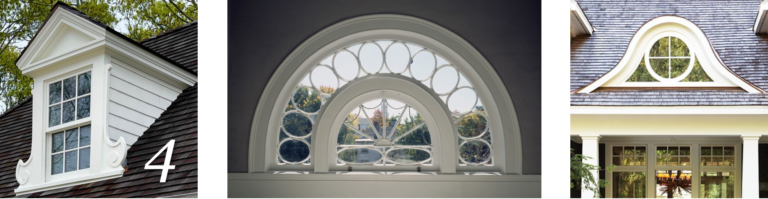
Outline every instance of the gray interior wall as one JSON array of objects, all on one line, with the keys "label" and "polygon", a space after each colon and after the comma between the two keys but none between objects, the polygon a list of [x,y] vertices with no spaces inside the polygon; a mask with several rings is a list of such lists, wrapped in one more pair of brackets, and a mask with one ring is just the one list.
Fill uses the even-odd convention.
[{"label": "gray interior wall", "polygon": [[262,91],[271,76],[286,56],[306,39],[326,27],[349,18],[373,14],[399,14],[413,16],[434,22],[458,34],[474,46],[489,61],[501,78],[511,96],[519,119],[523,148],[523,173],[528,174],[541,174],[541,167],[541,79],[541,1],[508,1],[388,0],[370,0],[366,1],[334,0],[314,1],[310,0],[274,1],[229,0],[228,59],[228,173],[248,172],[248,143],[253,116]]}]

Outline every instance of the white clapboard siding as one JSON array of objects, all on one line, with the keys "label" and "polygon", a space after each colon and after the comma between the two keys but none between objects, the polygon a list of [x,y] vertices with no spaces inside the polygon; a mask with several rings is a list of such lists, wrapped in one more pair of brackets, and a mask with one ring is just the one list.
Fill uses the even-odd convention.
[{"label": "white clapboard siding", "polygon": [[158,79],[118,61],[114,61],[109,82],[109,98],[108,109],[109,113],[108,117],[109,133],[111,139],[117,139],[122,136],[130,147],[144,133],[178,96],[182,90],[174,87]]}]

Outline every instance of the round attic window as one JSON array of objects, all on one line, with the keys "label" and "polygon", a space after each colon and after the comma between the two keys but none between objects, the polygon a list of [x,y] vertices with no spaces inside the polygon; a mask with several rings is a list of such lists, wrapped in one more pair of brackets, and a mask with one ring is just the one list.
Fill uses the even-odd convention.
[{"label": "round attic window", "polygon": [[684,77],[684,74],[693,66],[693,62],[692,56],[688,47],[683,40],[672,36],[665,36],[655,42],[649,51],[647,63],[648,70],[653,72],[657,76],[666,79],[676,79]]}]

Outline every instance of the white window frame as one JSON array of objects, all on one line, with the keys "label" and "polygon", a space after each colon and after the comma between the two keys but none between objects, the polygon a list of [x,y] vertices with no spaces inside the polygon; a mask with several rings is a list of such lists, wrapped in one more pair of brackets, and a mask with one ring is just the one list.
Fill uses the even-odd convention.
[{"label": "white window frame", "polygon": [[[64,149],[60,152],[55,153],[64,155],[68,151],[78,151],[78,162],[77,160],[78,169],[70,172],[66,172],[66,160],[63,164],[64,172],[57,174],[52,174],[52,169],[51,165],[53,152],[52,151],[53,134],[61,132],[64,133],[64,145],[66,145],[66,130],[46,134],[46,170],[45,168],[46,175],[46,179],[50,179],[51,181],[55,181],[65,179],[69,179],[85,174],[89,173],[88,170],[93,167],[92,157],[89,157],[89,162],[90,160],[92,166],[88,168],[80,169],[79,166],[79,150],[85,148],[89,148],[93,149],[92,145],[90,144],[86,146],[79,146],[80,140],[79,136],[81,127],[90,125],[86,125],[74,127],[72,129],[77,129],[78,141],[78,146],[74,149]],[[93,133],[93,129],[91,129],[91,133]],[[67,159],[64,156],[63,160]],[[94,153],[92,151],[89,155]]]},{"label": "white window frame", "polygon": [[[698,198],[699,194],[701,179],[701,171],[724,171],[733,172],[734,176],[734,198],[741,198],[741,170],[739,169],[741,164],[741,143],[729,142],[688,142],[684,141],[674,142],[633,142],[606,142],[604,151],[605,163],[608,166],[613,164],[611,150],[613,146],[646,146],[646,166],[617,166],[610,172],[606,172],[606,180],[613,185],[613,172],[646,172],[646,197],[655,198],[658,194],[655,189],[656,185],[655,175],[657,170],[691,170],[692,186],[691,198]],[[656,148],[665,146],[691,146],[691,162],[690,166],[656,166]],[[730,146],[734,147],[735,159],[734,166],[700,166],[700,150],[701,146]],[[605,197],[610,199],[613,195],[613,188],[608,186],[605,190]]]},{"label": "white window frame", "polygon": [[[44,81],[44,103],[45,105],[43,117],[45,137],[46,141],[45,152],[45,175],[46,181],[56,181],[75,178],[75,177],[90,173],[90,169],[94,167],[93,156],[93,150],[90,158],[92,166],[88,168],[69,172],[65,172],[58,174],[52,174],[51,162],[52,160],[51,153],[52,145],[52,135],[56,133],[63,132],[70,129],[76,128],[78,129],[83,126],[91,125],[92,121],[92,116],[87,117],[50,127],[48,123],[49,121],[49,108],[51,105],[49,104],[50,84],[58,82],[63,82],[64,79],[74,77],[87,72],[91,72],[91,77],[94,75],[92,65],[88,65],[88,66],[68,72],[48,80]],[[83,96],[88,96],[92,99],[93,87],[91,86],[91,92]],[[90,111],[93,111],[93,102],[89,101],[91,107]],[[77,99],[81,97],[81,96],[74,96],[75,105]],[[59,104],[62,104],[65,100],[62,98]],[[75,89],[79,89],[77,87],[78,81],[76,81]],[[77,104],[75,107],[75,114],[77,114]],[[92,77],[91,79],[91,85],[94,83]],[[91,131],[92,135],[94,130],[93,128]],[[62,97],[64,91],[62,89]],[[62,115],[62,120],[63,122],[63,113]],[[63,105],[61,109],[63,110]]]}]

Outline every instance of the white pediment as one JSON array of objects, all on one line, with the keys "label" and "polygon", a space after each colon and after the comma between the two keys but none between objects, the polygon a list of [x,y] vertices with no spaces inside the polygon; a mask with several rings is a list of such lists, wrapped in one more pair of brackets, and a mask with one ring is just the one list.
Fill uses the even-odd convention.
[{"label": "white pediment", "polygon": [[96,38],[85,33],[72,27],[66,23],[60,23],[55,31],[53,31],[53,36],[51,37],[41,45],[40,50],[32,59],[32,62],[37,62],[55,56],[62,55],[66,53],[74,50],[80,47],[85,47],[89,42],[97,40]]}]

